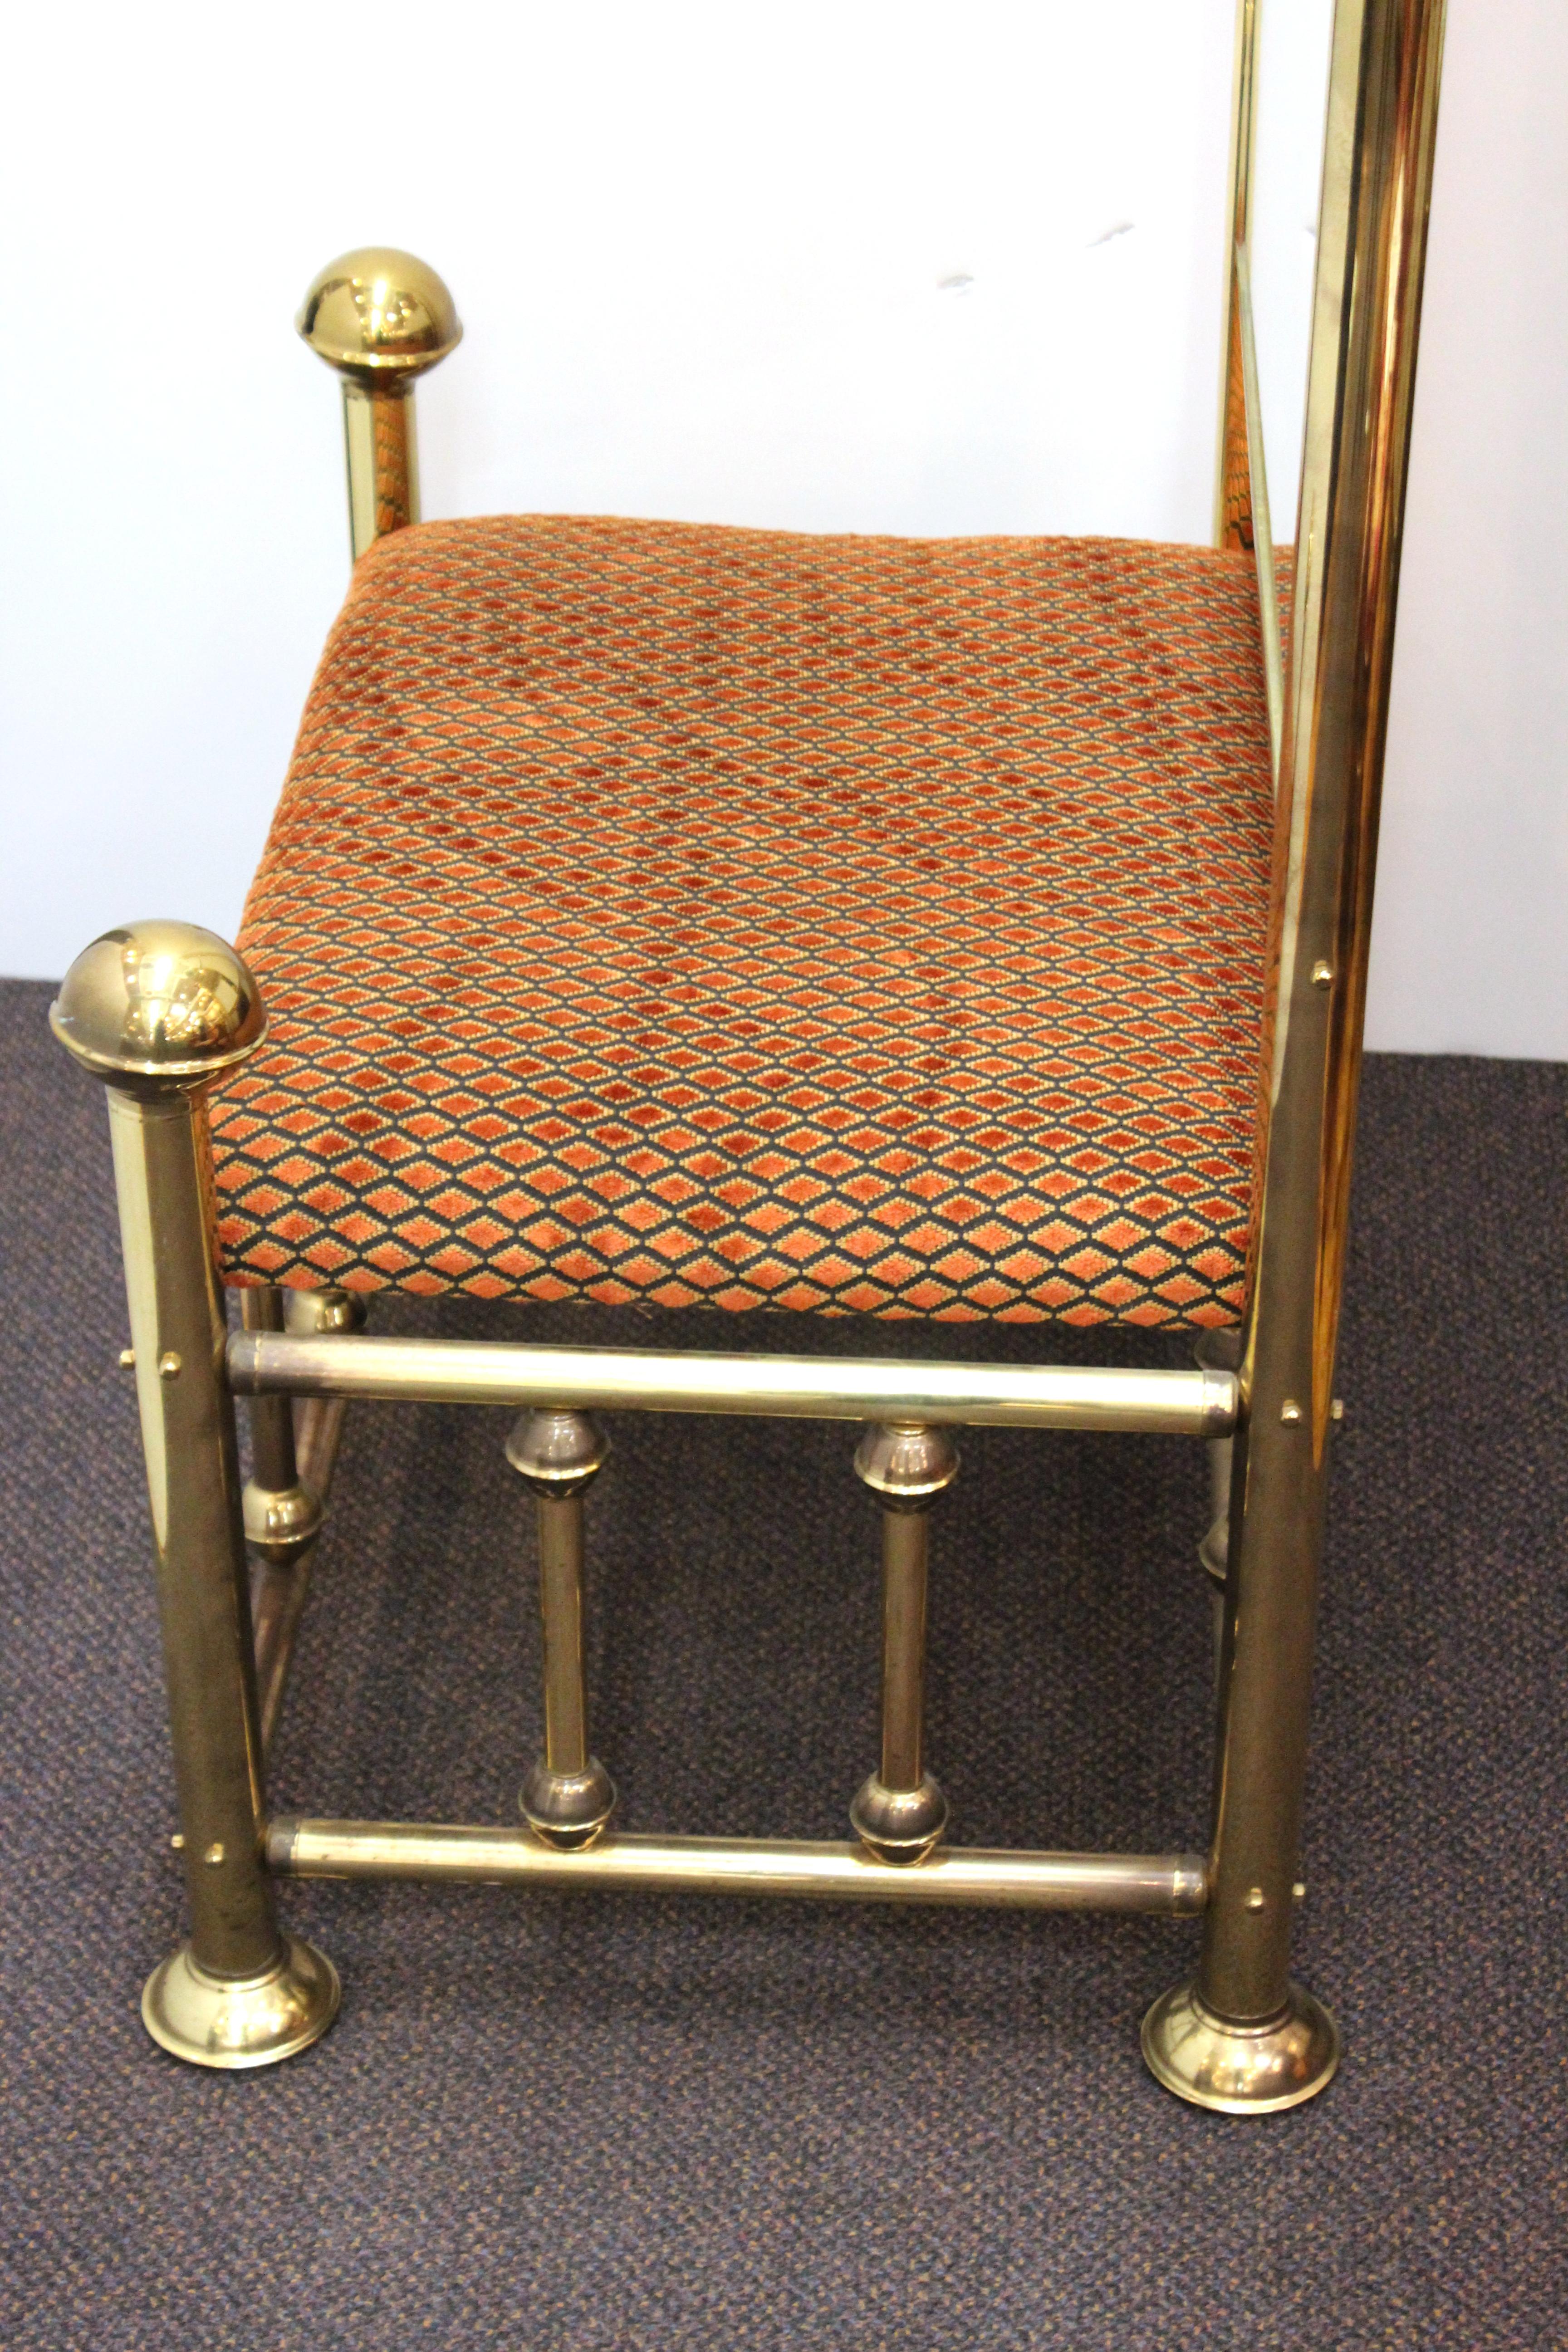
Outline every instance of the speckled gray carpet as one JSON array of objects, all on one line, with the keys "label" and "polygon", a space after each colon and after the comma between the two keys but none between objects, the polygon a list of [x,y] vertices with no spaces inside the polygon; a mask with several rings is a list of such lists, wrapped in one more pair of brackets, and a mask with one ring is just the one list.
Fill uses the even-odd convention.
[{"label": "speckled gray carpet", "polygon": [[[124,1332],[101,1099],[47,1040],[43,986],[0,988],[5,1078],[3,1415],[5,2008],[0,2022],[0,2342],[11,2352],[436,2346],[656,2347],[1486,2347],[1568,2345],[1568,1366],[1564,1343],[1568,1068],[1469,1061],[1373,1060],[1368,1070],[1308,1827],[1299,1973],[1337,2009],[1347,2058],[1326,2097],[1287,2117],[1238,2124],[1184,2109],[1143,2074],[1137,2020],[1193,1951],[1191,1926],[324,1885],[286,1889],[286,1908],[340,1963],[344,2011],[313,2052],[258,2078],[205,2076],[158,2053],[138,2022],[141,1980],[177,1934],[180,1907],[133,1402],[114,1359]],[[626,1826],[833,1835],[874,1748],[876,1534],[842,1429],[625,1418],[591,1508],[595,1744],[619,1780]],[[1184,1443],[974,1433],[938,1531],[931,1745],[969,1842],[1145,1846],[1202,1843],[1208,1738],[1202,1450]],[[373,1406],[352,1422],[273,1780],[280,1809],[505,1820],[538,1727],[531,1530],[500,1451],[504,1415]],[[467,1312],[468,1327],[560,1331],[563,1317]],[[789,1326],[789,1344],[854,1348],[852,1328]],[[994,1350],[997,1337],[946,1331],[941,1349]],[[606,1316],[597,1328],[648,1340],[648,1321]]]}]

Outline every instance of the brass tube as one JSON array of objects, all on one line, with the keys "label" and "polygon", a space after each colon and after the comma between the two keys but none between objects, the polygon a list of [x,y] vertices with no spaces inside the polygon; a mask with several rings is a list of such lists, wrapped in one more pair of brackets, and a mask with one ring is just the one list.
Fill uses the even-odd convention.
[{"label": "brass tube", "polygon": [[370,388],[345,378],[342,390],[352,552],[354,562],[380,536],[420,520],[420,508],[415,401],[412,380],[402,381],[392,389]]},{"label": "brass tube", "polygon": [[551,1847],[522,1829],[279,1818],[268,1830],[267,1856],[271,1870],[284,1875],[632,1890],[1028,1909],[1192,1915],[1205,1907],[1205,1866],[1201,1855],[1082,1854],[943,1848],[915,1867],[890,1870],[856,1843],[605,1834],[592,1847],[574,1853]]},{"label": "brass tube", "polygon": [[930,1518],[924,1510],[882,1510],[883,1634],[880,1780],[892,1791],[916,1791],[921,1787],[923,1703]]},{"label": "brass tube", "polygon": [[1235,273],[1227,259],[1237,246],[1247,243],[1250,222],[1250,192],[1256,148],[1256,100],[1260,0],[1237,0],[1228,184],[1229,197],[1220,410],[1214,541],[1220,549],[1245,549],[1254,544],[1255,517],[1248,482],[1247,435],[1241,322]]},{"label": "brass tube", "polygon": [[1270,1017],[1265,1055],[1269,1116],[1241,1382],[1246,1409],[1237,1436],[1210,1887],[1196,1995],[1208,2017],[1249,2029],[1286,2013],[1293,1998],[1288,1966],[1306,1754],[1317,1591],[1374,862],[1443,26],[1442,0],[1339,0],[1335,17],[1306,427],[1289,698],[1280,793]]},{"label": "brass tube", "polygon": [[[283,1394],[253,1397],[249,1404],[254,1484],[269,1490],[291,1489],[299,1481],[291,1399]],[[245,1330],[280,1332],[283,1328],[283,1297],[279,1286],[268,1285],[243,1288],[239,1295],[242,1324]]]},{"label": "brass tube", "polygon": [[229,1341],[229,1379],[237,1394],[289,1393],[588,1409],[594,1407],[882,1422],[1026,1426],[1219,1436],[1235,1425],[1238,1391],[1236,1375],[1226,1371],[1055,1366],[1020,1367],[540,1347],[498,1342],[353,1335],[315,1337],[237,1332]]},{"label": "brass tube", "polygon": [[[251,1611],[260,1733],[264,1757],[269,1752],[281,1710],[298,1632],[309,1597],[316,1553],[316,1539],[310,1540],[287,1566],[258,1560],[251,1574]],[[328,1498],[347,1409],[345,1400],[310,1400],[300,1410],[294,1423],[300,1478],[324,1506]]]},{"label": "brass tube", "polygon": [[1281,764],[1285,694],[1281,635],[1251,296],[1248,250],[1243,243],[1235,251],[1235,282],[1242,365],[1248,485],[1259,606],[1273,779],[1278,792]]},{"label": "brass tube", "polygon": [[580,1493],[564,1496],[538,1496],[544,1673],[545,1763],[552,1772],[576,1774],[585,1773],[589,1764],[582,1617],[584,1557],[583,1499]]},{"label": "brass tube", "polygon": [[194,1958],[201,1968],[223,1979],[258,1976],[278,1962],[281,1946],[261,1852],[263,1788],[233,1410],[224,1381],[225,1313],[209,1245],[205,1098],[180,1088],[134,1094],[110,1085],[108,1097],[139,1405],[150,1495],[171,1732]]}]

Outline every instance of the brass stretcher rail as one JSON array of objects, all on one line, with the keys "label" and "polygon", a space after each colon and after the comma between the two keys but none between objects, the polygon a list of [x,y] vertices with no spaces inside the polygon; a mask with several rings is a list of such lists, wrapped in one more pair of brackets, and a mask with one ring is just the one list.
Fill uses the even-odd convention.
[{"label": "brass stretcher rail", "polygon": [[1205,1907],[1205,1863],[1201,1854],[1133,1855],[942,1848],[913,1866],[879,1861],[858,1843],[606,1833],[587,1849],[563,1852],[521,1828],[278,1818],[268,1828],[265,1855],[272,1872],[299,1877],[443,1882],[747,1895],[1023,1909],[1191,1916]]},{"label": "brass stretcher rail", "polygon": [[694,1354],[359,1335],[305,1336],[249,1330],[229,1336],[228,1382],[237,1395],[354,1398],[834,1419],[894,1423],[995,1425],[1223,1437],[1236,1427],[1239,1391],[1236,1374],[1224,1370],[984,1365],[742,1354]]}]

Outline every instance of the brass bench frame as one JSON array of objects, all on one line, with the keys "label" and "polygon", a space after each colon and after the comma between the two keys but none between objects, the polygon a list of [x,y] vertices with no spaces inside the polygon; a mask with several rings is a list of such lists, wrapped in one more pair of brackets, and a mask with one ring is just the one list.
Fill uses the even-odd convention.
[{"label": "brass bench frame", "polygon": [[[148,1981],[142,2016],[164,2048],[212,2067],[260,2066],[309,2044],[332,2019],[340,1994],[331,1962],[277,1926],[273,1874],[690,1889],[905,1902],[1202,1914],[1197,1973],[1157,2001],[1143,2023],[1143,2053],[1159,2081],[1195,2104],[1239,2114],[1289,2107],[1324,2087],[1339,2059],[1332,2019],[1289,1974],[1313,1646],[1384,740],[1442,38],[1443,0],[1336,0],[1288,679],[1281,666],[1251,330],[1247,262],[1258,0],[1239,0],[1218,537],[1257,550],[1279,818],[1264,1064],[1268,1111],[1246,1322],[1184,1373],[639,1353],[365,1337],[344,1294],[245,1293],[245,1329],[230,1336],[214,1244],[205,1087],[258,1043],[266,1024],[255,984],[233,950],[188,926],[147,923],[108,934],[76,961],[50,1015],[62,1044],[107,1085],[139,1406],[148,1475],[191,1936]],[[855,1466],[883,1504],[883,1753],[851,1813],[858,1842],[833,1844],[617,1835],[605,1830],[615,1791],[589,1750],[581,1644],[582,1495],[604,1454],[588,1406],[840,1416],[868,1424]],[[1207,1437],[1216,1464],[1216,1513],[1203,1554],[1223,1593],[1212,1835],[1205,1856],[998,1853],[942,1847],[946,1806],[921,1756],[927,1509],[956,1469],[949,1425],[994,1421],[1047,1428],[1163,1429]],[[268,1820],[263,1774],[345,1401],[354,1395],[510,1401],[525,1408],[508,1454],[540,1501],[547,1748],[528,1777],[517,1829]],[[353,551],[418,515],[412,383],[461,333],[439,279],[391,253],[349,257],[316,281],[300,328],[343,373]],[[241,1497],[233,1399],[253,1400],[256,1476]],[[245,1538],[258,1556],[253,1623]]]}]

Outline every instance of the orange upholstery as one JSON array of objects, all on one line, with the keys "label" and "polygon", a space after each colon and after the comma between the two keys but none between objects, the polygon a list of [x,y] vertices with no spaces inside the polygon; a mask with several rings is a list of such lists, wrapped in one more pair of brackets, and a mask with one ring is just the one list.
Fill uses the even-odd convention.
[{"label": "orange upholstery", "polygon": [[424,525],[383,539],[361,562],[323,657],[241,935],[272,1016],[268,1040],[213,1103],[221,1243],[229,1280],[909,1315],[1214,1325],[1238,1318],[1249,1223],[1271,827],[1267,730],[1253,559],[1187,547],[1091,540],[834,538],[616,520],[510,518]]}]

